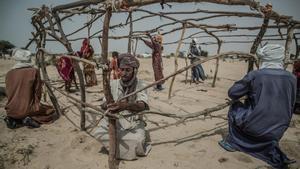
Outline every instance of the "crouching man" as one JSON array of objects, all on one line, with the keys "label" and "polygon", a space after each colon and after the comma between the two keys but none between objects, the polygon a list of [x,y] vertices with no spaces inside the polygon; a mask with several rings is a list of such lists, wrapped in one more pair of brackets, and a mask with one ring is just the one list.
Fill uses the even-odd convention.
[{"label": "crouching man", "polygon": [[[148,104],[148,97],[145,89],[143,91],[131,96],[124,100],[110,104],[103,103],[102,108],[107,109],[112,113],[117,113],[123,116],[117,120],[117,158],[124,160],[132,160],[137,159],[137,156],[146,156],[151,149],[145,129],[145,123],[143,120],[141,115],[134,115],[137,113],[149,109]],[[135,91],[144,87],[143,82],[137,78],[137,74],[139,66],[138,60],[133,56],[129,54],[121,54],[120,61],[121,79],[113,80],[111,82],[111,90],[113,97],[115,101],[124,96]],[[100,123],[100,127],[92,134],[103,143],[106,149],[109,148],[108,121],[105,117]]]},{"label": "crouching man", "polygon": [[291,73],[283,69],[284,47],[277,44],[268,44],[256,52],[261,61],[260,69],[249,72],[244,78],[234,83],[234,85],[229,89],[228,94],[232,100],[237,100],[245,95],[247,98],[246,102],[244,103],[238,101],[232,105],[228,113],[229,125],[229,135],[223,140],[219,142],[220,146],[221,146],[228,151],[242,151],[266,162],[274,168],[285,168],[290,164],[295,162],[295,160],[289,159],[285,153],[279,148],[279,142],[282,137],[289,126],[292,117],[293,107],[295,103],[296,95],[296,77]]},{"label": "crouching man", "polygon": [[27,126],[32,128],[36,128],[40,126],[40,124],[49,123],[53,121],[59,117],[52,106],[45,105],[40,103],[41,96],[42,92],[42,83],[39,72],[31,63],[31,52],[26,50],[20,49],[15,49],[13,52],[13,57],[17,62],[12,68],[6,75],[6,92],[8,100],[5,107],[7,114],[5,120],[7,127],[13,129],[22,126]]}]

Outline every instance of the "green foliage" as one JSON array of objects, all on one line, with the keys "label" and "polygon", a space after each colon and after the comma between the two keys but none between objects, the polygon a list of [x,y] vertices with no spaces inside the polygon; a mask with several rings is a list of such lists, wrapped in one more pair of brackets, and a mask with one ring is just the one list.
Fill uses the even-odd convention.
[{"label": "green foliage", "polygon": [[6,54],[8,54],[10,49],[14,48],[16,46],[14,45],[8,41],[2,40],[0,40],[0,52]]}]

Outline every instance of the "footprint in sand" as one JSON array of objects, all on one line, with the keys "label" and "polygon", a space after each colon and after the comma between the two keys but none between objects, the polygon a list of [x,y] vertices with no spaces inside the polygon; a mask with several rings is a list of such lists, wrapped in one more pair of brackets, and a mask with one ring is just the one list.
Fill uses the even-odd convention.
[{"label": "footprint in sand", "polygon": [[253,163],[252,159],[249,157],[243,154],[235,154],[233,155],[234,157],[235,158],[239,161],[247,163]]},{"label": "footprint in sand", "polygon": [[78,135],[80,136],[76,136],[71,142],[71,148],[76,149],[74,148],[78,148],[79,145],[85,143],[86,141],[87,136],[83,135]]}]

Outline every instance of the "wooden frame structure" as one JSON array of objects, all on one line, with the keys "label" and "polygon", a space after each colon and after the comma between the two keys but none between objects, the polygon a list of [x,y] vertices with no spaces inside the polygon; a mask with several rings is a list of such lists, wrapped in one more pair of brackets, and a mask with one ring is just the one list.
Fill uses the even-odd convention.
[{"label": "wooden frame structure", "polygon": [[[198,64],[214,59],[216,60],[216,65],[212,87],[215,87],[220,57],[235,56],[249,60],[249,64],[248,71],[252,70],[255,62],[255,52],[263,40],[285,40],[286,55],[286,63],[289,63],[290,50],[293,38],[295,40],[296,48],[296,56],[300,55],[297,36],[299,33],[293,32],[300,29],[300,22],[289,16],[284,16],[279,14],[266,6],[261,6],[258,2],[251,0],[142,0],[85,0],[57,6],[50,8],[44,5],[40,8],[34,8],[28,9],[34,12],[32,19],[32,23],[36,31],[32,33],[33,37],[26,46],[27,49],[34,41],[38,48],[36,56],[51,100],[58,113],[63,114],[53,91],[56,90],[78,103],[81,107],[80,111],[81,115],[81,129],[85,131],[85,107],[89,107],[97,111],[100,115],[109,117],[110,152],[109,155],[109,168],[112,169],[118,168],[118,161],[115,157],[116,149],[116,132],[115,121],[118,117],[105,112],[98,107],[86,103],[86,95],[83,74],[78,63],[80,61],[90,63],[86,60],[75,58],[75,69],[76,73],[79,78],[81,99],[79,100],[69,95],[64,93],[51,85],[44,62],[46,52],[45,47],[47,41],[58,41],[65,47],[66,53],[70,55],[74,54],[71,42],[83,39],[83,38],[70,39],[70,37],[75,34],[86,28],[88,29],[90,39],[97,38],[101,41],[102,70],[104,95],[108,103],[114,102],[110,91],[109,80],[109,71],[105,65],[108,63],[108,44],[109,39],[128,39],[128,52],[135,54],[139,38],[144,36],[145,31],[152,33],[162,29],[167,29],[160,34],[167,35],[182,30],[180,40],[176,41],[163,43],[163,45],[168,45],[178,43],[175,56],[175,72],[161,80],[153,83],[135,93],[148,88],[160,82],[173,77],[169,92],[169,99],[171,96],[173,83],[176,75],[185,71]],[[217,44],[216,55],[210,56],[206,59],[202,60],[178,70],[177,66],[177,56],[182,43],[186,44],[185,40],[193,37],[212,38],[214,41],[203,42],[202,45],[212,45]],[[204,10],[172,12],[153,12],[140,8],[142,6],[160,3],[162,9],[167,6],[170,7],[172,3],[190,3],[188,2],[200,3],[211,3],[220,5],[235,6],[237,5],[249,7],[252,12],[237,12]],[[224,24],[220,25],[202,24],[206,20],[213,19],[222,17],[242,17],[263,19],[263,23],[252,27],[238,26],[234,24]],[[82,14],[87,14],[92,15],[91,20],[76,30],[68,34],[64,31],[62,22],[68,18]],[[171,21],[147,30],[133,30],[134,24],[138,24],[139,21],[148,19],[154,17],[159,17]],[[221,46],[226,43],[253,43],[249,53],[233,52],[221,53]],[[226,104],[194,114],[187,116],[178,116],[174,114],[158,113],[152,112],[152,113],[180,119],[180,121],[216,111],[228,106],[231,102],[226,103]],[[110,18],[115,13],[123,13],[128,15],[126,21],[114,25],[110,25]],[[109,30],[125,27],[129,26],[129,34],[120,36],[109,36]],[[100,18],[104,18],[102,29],[95,32],[91,32],[92,25]],[[228,37],[242,37],[255,38],[254,40],[242,41],[227,41],[221,38]],[[259,30],[259,34],[231,34],[238,31],[239,30],[248,31]],[[277,29],[279,34],[265,35],[267,29]],[[201,13],[209,16],[194,18],[182,17]],[[184,37],[185,32],[190,29],[195,29],[199,31]],[[145,15],[137,18],[133,18],[135,13],[144,13]],[[269,25],[270,19],[274,24]],[[122,98],[130,97],[133,93]],[[287,33],[280,33],[285,29]],[[230,35],[224,35],[227,31]],[[131,42],[135,39],[135,44]]]}]

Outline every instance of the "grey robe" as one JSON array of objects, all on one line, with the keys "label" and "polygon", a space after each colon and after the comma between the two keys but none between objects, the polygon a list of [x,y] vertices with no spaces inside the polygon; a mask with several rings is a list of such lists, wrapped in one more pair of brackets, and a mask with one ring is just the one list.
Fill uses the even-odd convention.
[{"label": "grey robe", "polygon": [[[145,126],[145,122],[143,121],[142,116],[132,116],[128,117],[120,118],[117,121],[117,139],[118,143],[117,150],[117,158],[125,160],[132,160],[137,159],[137,156],[145,156],[149,153],[151,149],[150,140],[146,136]],[[100,125],[94,133],[91,133],[103,143],[106,148],[109,148],[108,121],[109,119],[105,118],[100,121]],[[122,87],[120,84],[120,79],[111,81],[111,90],[114,101],[124,96],[124,92]],[[148,96],[146,90],[144,90],[136,94],[136,101],[142,101],[148,105]],[[136,90],[143,88],[145,86],[142,80],[138,80]],[[124,115],[128,115],[133,114],[129,111],[123,111],[118,114]]]}]

